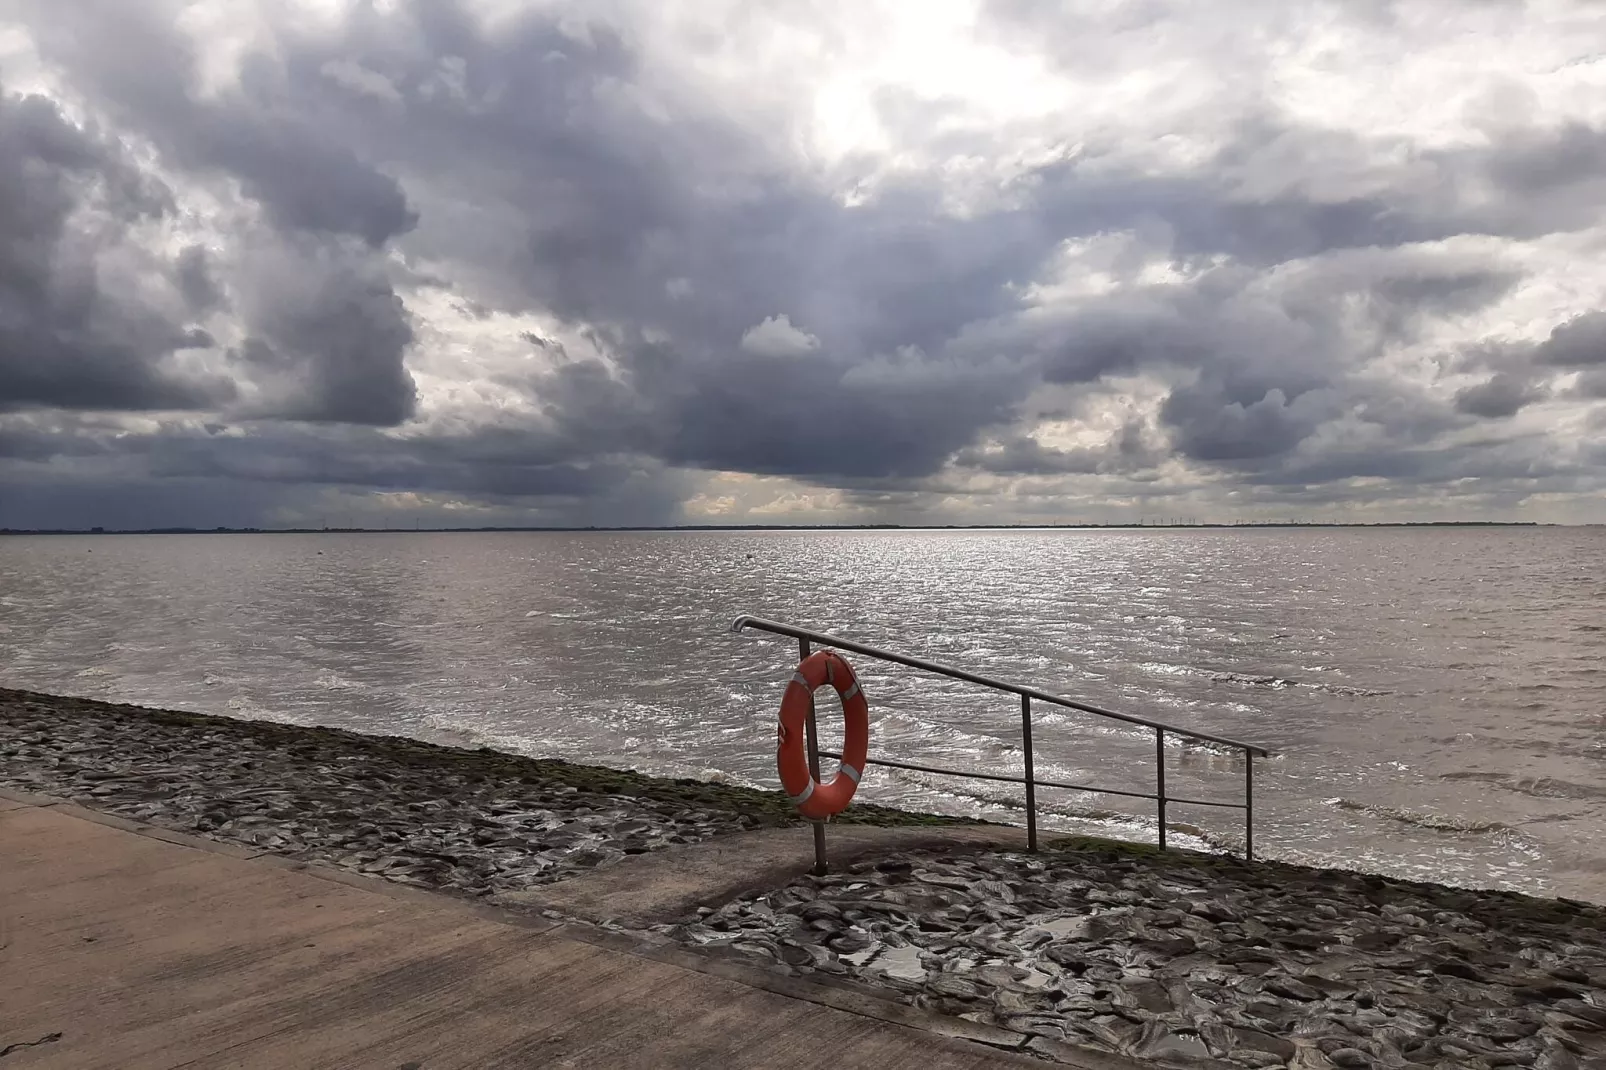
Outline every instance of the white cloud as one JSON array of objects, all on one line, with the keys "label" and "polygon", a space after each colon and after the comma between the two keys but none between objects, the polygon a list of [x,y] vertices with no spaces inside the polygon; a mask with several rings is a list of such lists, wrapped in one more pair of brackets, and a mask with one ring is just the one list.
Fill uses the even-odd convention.
[{"label": "white cloud", "polygon": [[401,95],[388,78],[351,60],[332,60],[324,63],[319,70],[324,76],[352,91],[394,103],[401,102]]},{"label": "white cloud", "polygon": [[818,338],[794,326],[786,314],[769,317],[746,332],[741,339],[741,349],[758,356],[773,358],[800,356],[818,349],[821,343]]}]

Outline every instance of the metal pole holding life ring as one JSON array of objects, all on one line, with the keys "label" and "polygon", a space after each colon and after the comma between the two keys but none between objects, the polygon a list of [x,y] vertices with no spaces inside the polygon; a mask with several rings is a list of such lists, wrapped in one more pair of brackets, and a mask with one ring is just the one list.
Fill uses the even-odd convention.
[{"label": "metal pole holding life ring", "polygon": [[[804,655],[782,699],[778,729],[777,766],[783,788],[804,817],[815,823],[816,873],[822,876],[826,870],[823,822],[847,807],[862,777],[868,748],[868,705],[850,664],[834,650],[809,654],[807,640],[800,640],[800,652]],[[840,769],[829,782],[821,783],[813,695],[816,688],[830,685],[842,699],[845,727]]]},{"label": "metal pole holding life ring", "polygon": [[[820,774],[820,758],[815,706],[812,692],[809,697],[809,704],[806,728],[808,763],[811,777],[817,781]],[[815,858],[814,875],[823,877],[828,874],[825,824],[822,820],[811,822]],[[806,639],[799,639],[800,663],[807,661],[811,653],[810,642]]]}]

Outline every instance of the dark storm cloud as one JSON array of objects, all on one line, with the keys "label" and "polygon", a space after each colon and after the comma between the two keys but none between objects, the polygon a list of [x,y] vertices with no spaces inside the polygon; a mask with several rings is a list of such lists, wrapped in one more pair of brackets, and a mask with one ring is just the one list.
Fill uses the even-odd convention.
[{"label": "dark storm cloud", "polygon": [[11,424],[0,424],[0,460],[43,462],[58,457],[89,456],[108,452],[108,446],[74,428],[43,425],[31,422],[19,422]]},{"label": "dark storm cloud", "polygon": [[194,141],[183,146],[196,160],[239,177],[245,193],[262,203],[278,226],[292,230],[355,235],[375,247],[414,228],[418,219],[396,181],[360,160],[348,145],[335,142],[304,119],[288,119],[274,112],[274,86],[257,88],[247,81],[247,88],[256,91],[220,107],[205,109],[196,116]]},{"label": "dark storm cloud", "polygon": [[123,227],[169,212],[172,199],[162,184],[139,171],[116,142],[95,130],[75,125],[48,98],[7,94],[0,86],[0,409],[35,407],[86,409],[199,408],[223,393],[227,384],[188,382],[164,362],[174,350],[186,344],[184,325],[165,310],[142,307],[105,290],[96,269],[97,254],[122,242]]},{"label": "dark storm cloud", "polygon": [[919,476],[936,471],[950,454],[972,441],[978,428],[1007,419],[1024,392],[1019,385],[966,371],[956,374],[922,360],[858,386],[849,375],[833,374],[829,366],[803,359],[779,361],[760,358],[725,362],[686,385],[677,385],[675,373],[652,377],[673,389],[670,403],[658,416],[666,436],[663,454],[669,461],[693,466],[823,478],[878,475]]},{"label": "dark storm cloud", "polygon": [[285,70],[262,54],[250,56],[237,86],[219,95],[198,94],[198,56],[195,48],[174,25],[182,8],[166,0],[131,5],[115,0],[82,0],[72,5],[33,3],[31,26],[45,54],[69,66],[78,89],[91,93],[100,107],[153,144],[176,165],[203,173],[218,172],[238,180],[244,193],[262,205],[274,222],[285,229],[357,236],[374,247],[413,228],[417,220],[397,182],[357,154],[351,141],[322,125],[318,113],[285,106],[295,90],[285,83]]},{"label": "dark storm cloud", "polygon": [[[265,255],[235,256],[232,269],[210,250],[191,245],[178,256],[173,282],[193,315],[241,304],[245,338],[228,370],[233,375],[267,380],[241,413],[285,419],[391,425],[407,420],[415,411],[416,393],[404,360],[415,334],[377,255],[378,247],[413,228],[417,218],[396,181],[360,157],[345,132],[320,125],[318,109],[292,107],[284,69],[260,55],[248,58],[237,88],[206,96],[197,91],[198,55],[173,24],[178,9],[171,4],[130,5],[92,1],[80,6],[36,5],[33,23],[43,53],[67,66],[77,88],[132,137],[149,141],[167,165],[204,181],[221,174],[237,183],[241,194],[260,205],[275,236],[230,235],[244,245],[278,247]],[[127,402],[127,385],[116,377],[127,362],[111,359],[75,379],[83,389],[106,393],[110,407],[150,407]],[[170,345],[195,345],[205,336],[192,332]]]},{"label": "dark storm cloud", "polygon": [[[451,492],[490,498],[605,495],[664,465],[793,476],[868,493],[915,493],[951,463],[1001,475],[1127,474],[1152,468],[1168,448],[1198,468],[1286,486],[1380,471],[1391,448],[1427,449],[1435,434],[1514,414],[1545,392],[1542,370],[1592,368],[1605,331],[1586,316],[1537,346],[1477,366],[1489,379],[1442,398],[1377,380],[1366,363],[1441,323],[1505,298],[1522,276],[1494,255],[1418,245],[1469,234],[1521,238],[1594,224],[1602,197],[1602,131],[1580,123],[1518,130],[1482,146],[1426,150],[1399,139],[1317,128],[1249,102],[1199,163],[1161,173],[1115,140],[1095,138],[1011,180],[996,201],[953,212],[940,173],[880,175],[849,205],[853,160],[824,177],[730,118],[744,102],[704,101],[645,49],[630,18],[611,28],[592,10],[530,9],[487,23],[457,0],[354,4],[333,24],[306,31],[264,7],[272,31],[247,50],[238,83],[202,87],[203,50],[174,28],[175,5],[83,1],[28,6],[39,50],[110,129],[157,154],[165,173],[227,199],[236,190],[262,220],[183,252],[170,267],[177,308],[136,330],[92,335],[156,357],[82,356],[78,372],[43,385],[1,362],[0,390],[70,407],[201,404],[152,368],[176,348],[229,340],[210,360],[242,379],[239,399],[211,398],[227,420],[253,420],[245,437],[165,431],[143,447],[163,477]],[[396,288],[442,288],[478,324],[502,312],[550,315],[605,356],[593,361],[541,333],[525,332],[534,371],[496,369],[488,378],[526,393],[528,426],[397,435],[370,430],[420,416],[409,356],[430,332],[403,309]],[[1027,401],[1044,385],[1073,394],[1123,375],[1145,375],[1169,392],[1150,431],[1128,429],[1107,450],[1050,450],[1026,434]],[[78,131],[109,163],[58,159],[59,186],[157,215],[170,210],[158,187],[130,182],[109,139]],[[1104,270],[1110,285],[1086,296],[1039,299],[1069,244],[1121,235],[1128,245]],[[1084,64],[1117,63],[1116,53],[1070,33],[1058,6],[1017,3],[1001,15]],[[884,92],[876,107],[892,126],[931,125],[953,105]],[[0,185],[0,220],[51,220],[49,192],[17,192]],[[1126,7],[1111,32],[1138,40],[1172,15],[1163,3]],[[1385,441],[1318,460],[1307,455],[1343,424]],[[943,149],[958,158],[997,156],[985,135],[948,134]],[[50,315],[27,306],[30,338],[65,336]],[[1345,18],[1388,22],[1390,5],[1345,8]],[[1155,264],[1180,273],[1162,285],[1143,280]]]},{"label": "dark storm cloud", "polygon": [[[54,427],[41,417],[0,417],[0,526],[66,526],[98,524],[135,527],[174,523],[246,526],[272,521],[269,510],[300,523],[388,522],[421,514],[426,523],[528,523],[533,505],[542,523],[655,524],[674,520],[686,483],[652,464],[625,457],[578,457],[554,436],[524,427],[481,428],[460,435],[398,436],[363,426],[262,422],[200,428],[185,424],[137,434],[79,419],[70,428]],[[353,516],[330,516],[330,508],[352,508],[350,499],[327,496],[376,491],[423,496],[420,505],[401,502]],[[440,510],[427,501],[432,496],[512,509],[489,517]],[[137,506],[141,493],[160,507],[142,515]]]},{"label": "dark storm cloud", "polygon": [[[715,114],[687,113],[664,125],[618,103],[639,69],[629,44],[605,30],[562,33],[549,14],[526,14],[492,38],[451,4],[403,4],[408,21],[357,13],[345,37],[293,48],[286,91],[415,173],[437,175],[498,222],[470,249],[473,227],[435,228],[427,211],[410,245],[468,265],[503,264],[503,306],[552,311],[568,322],[608,326],[618,374],[591,375],[566,367],[537,388],[575,439],[599,445],[599,427],[669,463],[825,478],[879,472],[913,475],[932,472],[987,424],[1006,419],[1033,384],[1023,369],[953,365],[939,351],[967,325],[1017,308],[1007,284],[1032,280],[1062,238],[1027,213],[999,212],[964,221],[940,213],[936,188],[915,181],[883,190],[873,202],[852,209],[753,147]],[[740,347],[745,332],[781,314],[818,342],[806,353],[757,355]],[[409,95],[402,109],[317,74],[343,58],[362,65]],[[437,90],[445,57],[457,57],[450,88]],[[678,298],[666,284],[677,276],[691,280],[691,295]],[[669,337],[650,340],[648,326]]]},{"label": "dark storm cloud", "polygon": [[969,442],[977,426],[1006,417],[1011,394],[1019,389],[1010,379],[989,383],[985,369],[939,365],[917,355],[848,367],[827,357],[732,355],[704,361],[689,360],[683,352],[637,340],[623,344],[630,360],[626,379],[609,374],[598,362],[578,361],[560,367],[540,380],[539,391],[560,442],[581,453],[630,450],[670,463],[694,467],[849,480],[877,475],[915,477],[935,472],[947,456]]},{"label": "dark storm cloud", "polygon": [[[490,502],[600,499],[654,472],[653,466],[621,457],[579,457],[549,433],[523,428],[482,428],[466,434],[398,437],[360,426],[287,425],[262,422],[214,432],[185,428],[121,439],[114,449],[107,443],[102,451],[139,459],[136,477],[146,480],[222,481],[306,488],[347,488],[467,497]],[[640,488],[633,523],[659,522],[667,516],[664,504],[656,501],[650,487]],[[31,448],[28,459],[41,460],[47,450],[26,436]],[[282,504],[290,499],[275,491],[272,499]],[[675,480],[657,480],[665,486],[679,486]]]},{"label": "dark storm cloud", "polygon": [[248,339],[240,351],[245,363],[283,389],[273,391],[263,413],[284,419],[388,426],[402,423],[416,411],[416,387],[404,364],[404,355],[415,336],[403,304],[383,278],[350,265],[298,258],[286,266],[299,275],[269,288],[253,311],[252,323],[261,333]]}]

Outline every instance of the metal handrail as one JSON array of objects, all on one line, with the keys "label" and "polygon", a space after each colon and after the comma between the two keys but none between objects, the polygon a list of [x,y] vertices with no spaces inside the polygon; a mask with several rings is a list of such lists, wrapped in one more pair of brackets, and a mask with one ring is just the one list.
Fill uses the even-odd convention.
[{"label": "metal handrail", "polygon": [[[886,759],[867,759],[866,764],[944,775],[962,776],[967,778],[1024,785],[1028,784],[1027,778],[1000,774],[958,771],[937,767]],[[1159,801],[1161,797],[1157,794],[1117,789],[1102,788],[1035,778],[1029,783],[1038,787],[1046,787]],[[1164,798],[1167,803],[1237,809],[1245,809],[1244,803],[1194,799],[1166,794]],[[841,753],[827,750],[818,750],[819,756],[841,760]]]},{"label": "metal handrail", "polygon": [[[916,657],[904,655],[818,631],[744,614],[735,619],[731,631],[738,634],[749,628],[797,639],[801,658],[808,658],[812,644],[836,648],[1020,696],[1025,775],[1021,777],[944,768],[883,759],[867,759],[866,764],[981,780],[1022,784],[1025,789],[1029,849],[1037,850],[1037,832],[1035,788],[1039,786],[1154,800],[1158,808],[1158,846],[1167,847],[1166,810],[1169,803],[1245,810],[1245,858],[1253,858],[1253,758],[1271,756],[1273,752],[1253,744],[1122,713]],[[1087,786],[1035,778],[1033,768],[1031,704],[1033,700],[1151,729],[1156,733],[1156,792],[1150,793]],[[1178,797],[1166,794],[1164,746],[1167,734],[1242,750],[1245,760],[1244,802],[1239,803]],[[807,723],[808,752],[811,775],[819,779],[819,757],[841,758],[838,753],[819,750],[812,704]],[[825,873],[824,823],[815,822],[816,872]]]},{"label": "metal handrail", "polygon": [[1262,757],[1271,757],[1271,752],[1256,745],[1105,709],[1031,688],[1009,683],[924,659],[898,654],[831,635],[748,615],[740,615],[733,622],[732,632],[739,633],[748,627],[853,652],[1044,702],[1136,725],[1163,730],[1170,733],[1247,751]]}]

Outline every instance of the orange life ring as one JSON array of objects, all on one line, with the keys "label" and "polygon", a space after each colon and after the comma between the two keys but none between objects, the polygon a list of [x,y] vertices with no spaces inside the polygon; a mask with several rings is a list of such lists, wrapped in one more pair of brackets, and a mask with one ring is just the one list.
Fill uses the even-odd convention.
[{"label": "orange life ring", "polygon": [[[779,718],[778,769],[782,786],[803,817],[820,821],[846,809],[863,774],[868,747],[868,705],[850,665],[835,651],[819,651],[806,658],[798,667],[783,696]],[[805,729],[814,690],[829,683],[841,698],[845,721],[844,741],[839,772],[826,784],[817,783],[810,774],[805,746]]]}]

